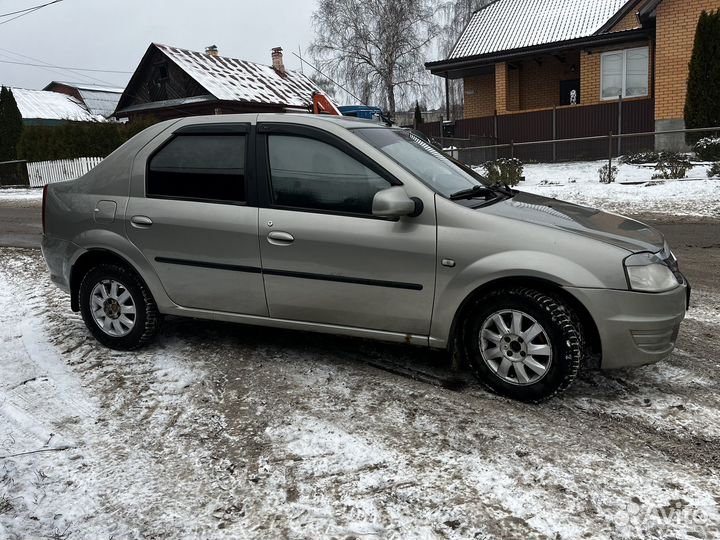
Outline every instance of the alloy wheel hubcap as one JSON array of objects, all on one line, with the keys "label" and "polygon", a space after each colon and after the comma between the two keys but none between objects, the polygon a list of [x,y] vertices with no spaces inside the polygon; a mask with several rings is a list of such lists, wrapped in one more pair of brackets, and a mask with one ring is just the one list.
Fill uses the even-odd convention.
[{"label": "alloy wheel hubcap", "polygon": [[535,384],[547,374],[552,362],[552,346],[546,331],[533,317],[521,311],[508,309],[497,312],[487,317],[481,328],[479,338],[480,350],[484,363],[502,380],[510,384],[521,386]]},{"label": "alloy wheel hubcap", "polygon": [[113,337],[123,337],[130,333],[134,327],[136,319],[136,307],[133,297],[123,284],[114,280],[103,280],[94,287],[90,296],[90,307],[94,320],[105,333]]}]

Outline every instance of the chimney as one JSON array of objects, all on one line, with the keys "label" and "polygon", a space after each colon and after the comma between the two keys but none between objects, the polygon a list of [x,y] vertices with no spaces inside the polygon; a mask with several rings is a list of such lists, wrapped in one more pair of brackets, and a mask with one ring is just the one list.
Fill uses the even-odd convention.
[{"label": "chimney", "polygon": [[286,74],[286,70],[283,61],[282,47],[276,47],[272,49],[272,66],[279,75],[283,76]]},{"label": "chimney", "polygon": [[219,55],[218,47],[215,45],[211,45],[205,48],[205,53],[209,55],[214,57],[218,57]]}]

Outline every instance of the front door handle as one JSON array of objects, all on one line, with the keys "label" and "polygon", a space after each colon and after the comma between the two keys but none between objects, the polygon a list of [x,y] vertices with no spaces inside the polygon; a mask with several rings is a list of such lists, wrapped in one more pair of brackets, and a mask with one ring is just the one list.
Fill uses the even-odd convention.
[{"label": "front door handle", "polygon": [[281,246],[285,246],[290,244],[294,241],[294,237],[289,233],[281,231],[273,231],[268,234],[267,238],[269,243],[275,245]]},{"label": "front door handle", "polygon": [[132,217],[130,221],[132,226],[136,228],[145,229],[150,227],[153,223],[151,219],[146,216],[138,215]]}]

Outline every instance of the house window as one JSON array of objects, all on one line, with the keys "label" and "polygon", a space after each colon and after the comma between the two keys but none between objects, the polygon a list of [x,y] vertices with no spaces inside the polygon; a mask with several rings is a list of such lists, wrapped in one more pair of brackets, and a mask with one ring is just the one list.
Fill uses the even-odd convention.
[{"label": "house window", "polygon": [[637,48],[603,53],[601,57],[601,99],[617,99],[619,95],[625,98],[648,96],[649,66],[649,47]]}]

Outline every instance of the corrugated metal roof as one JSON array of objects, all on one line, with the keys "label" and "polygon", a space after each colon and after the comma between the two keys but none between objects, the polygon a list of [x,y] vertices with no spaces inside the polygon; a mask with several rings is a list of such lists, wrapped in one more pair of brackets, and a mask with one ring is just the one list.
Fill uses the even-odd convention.
[{"label": "corrugated metal roof", "polygon": [[454,59],[495,53],[592,36],[616,13],[626,4],[629,0],[496,0],[495,2],[477,11],[464,31],[448,59]]},{"label": "corrugated metal roof", "polygon": [[89,109],[91,113],[109,118],[113,114],[123,92],[123,88],[101,86],[92,84],[58,81],[54,81],[45,87],[45,90],[51,90],[54,85],[61,85],[76,89],[80,95],[85,106]]},{"label": "corrugated metal roof", "polygon": [[304,107],[312,104],[312,93],[320,89],[307,77],[300,73],[288,70],[283,77],[270,66],[227,57],[211,55],[159,44],[154,45],[219,100],[236,101]]},{"label": "corrugated metal roof", "polygon": [[12,88],[12,91],[23,119],[36,119],[93,122],[106,121],[102,116],[92,114],[76,99],[65,94],[49,91]]},{"label": "corrugated metal roof", "polygon": [[115,92],[111,92],[100,90],[93,90],[77,88],[86,106],[93,114],[100,115],[107,118],[111,116],[115,110],[122,94],[122,90]]}]

